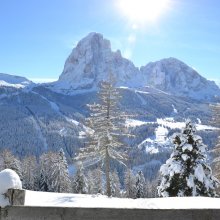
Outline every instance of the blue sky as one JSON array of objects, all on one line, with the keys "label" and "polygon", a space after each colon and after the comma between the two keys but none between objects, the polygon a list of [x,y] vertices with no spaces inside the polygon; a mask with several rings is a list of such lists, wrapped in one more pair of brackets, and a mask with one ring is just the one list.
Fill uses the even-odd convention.
[{"label": "blue sky", "polygon": [[[64,63],[73,48],[79,40],[90,32],[98,32],[103,33],[104,37],[111,40],[113,50],[120,49],[123,55],[132,60],[135,65],[139,67],[144,65],[151,61],[155,61],[168,57],[175,57],[183,61],[197,70],[200,74],[209,79],[215,79],[220,80],[220,15],[219,11],[220,5],[220,0],[168,0],[169,3],[157,19],[152,21],[148,20],[142,24],[132,20],[129,15],[125,15],[124,10],[118,7],[120,0],[11,0],[0,0],[0,72],[24,76],[36,80],[57,79],[63,70]],[[147,9],[145,13],[150,13]]]}]

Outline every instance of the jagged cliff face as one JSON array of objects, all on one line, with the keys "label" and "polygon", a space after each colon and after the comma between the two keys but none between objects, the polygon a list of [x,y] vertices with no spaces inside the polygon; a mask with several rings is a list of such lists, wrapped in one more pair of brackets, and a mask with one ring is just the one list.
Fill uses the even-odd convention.
[{"label": "jagged cliff face", "polygon": [[108,79],[108,74],[112,73],[117,81],[117,85],[135,86],[135,82],[137,78],[140,74],[139,70],[134,66],[132,62],[122,57],[120,51],[112,52],[109,40],[104,39],[102,35],[95,33],[91,33],[86,37],[79,42],[77,46],[73,50],[67,60],[65,64],[64,69],[59,79],[59,84],[69,87],[73,89],[89,89],[97,87],[100,81]]},{"label": "jagged cliff face", "polygon": [[174,58],[167,58],[169,59],[164,59],[160,61],[150,63],[140,69],[146,80],[146,84],[153,87],[175,95],[183,96],[198,99],[204,99],[202,100],[209,99],[207,100],[213,99],[217,96],[220,96],[220,91],[217,85],[213,82],[208,80],[201,76],[192,68],[188,66],[184,63]]}]

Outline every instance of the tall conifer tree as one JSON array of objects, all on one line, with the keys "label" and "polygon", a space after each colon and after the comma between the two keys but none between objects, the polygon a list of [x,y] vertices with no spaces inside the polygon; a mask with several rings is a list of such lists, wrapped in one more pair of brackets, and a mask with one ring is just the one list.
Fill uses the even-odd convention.
[{"label": "tall conifer tree", "polygon": [[106,192],[108,196],[111,196],[110,171],[110,160],[113,159],[123,164],[126,160],[127,156],[124,149],[122,149],[124,145],[121,140],[122,135],[124,135],[122,131],[124,124],[123,122],[126,116],[120,110],[118,106],[118,101],[120,97],[118,91],[113,85],[113,78],[110,74],[110,80],[106,82],[102,82],[98,95],[99,99],[99,104],[95,104],[89,105],[91,112],[90,116],[88,119],[88,126],[94,131],[90,133],[90,141],[86,148],[82,148],[77,158],[75,158],[82,161],[88,166],[100,162],[105,165],[106,187]]},{"label": "tall conifer tree", "polygon": [[212,171],[207,162],[207,146],[203,144],[202,139],[200,136],[195,135],[196,130],[194,125],[192,124],[190,120],[186,120],[186,126],[180,134],[174,134],[173,139],[174,148],[173,152],[170,157],[166,162],[166,164],[162,165],[160,169],[162,176],[161,184],[158,188],[158,192],[160,196],[165,197],[188,196],[207,196],[212,197],[216,195],[215,188],[217,184],[217,179],[212,175]]}]

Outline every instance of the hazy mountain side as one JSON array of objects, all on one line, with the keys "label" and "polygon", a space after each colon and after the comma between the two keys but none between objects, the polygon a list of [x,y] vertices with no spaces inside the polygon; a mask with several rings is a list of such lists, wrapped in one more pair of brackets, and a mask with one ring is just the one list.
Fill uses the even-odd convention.
[{"label": "hazy mountain side", "polygon": [[60,93],[54,92],[49,89],[42,86],[34,87],[34,91],[41,95],[45,97],[49,100],[56,103],[59,107],[61,112],[67,116],[69,116],[76,119],[77,120],[81,120],[89,113],[89,109],[86,104],[90,103],[97,102],[97,92],[95,91],[90,92],[86,93],[79,93],[75,95],[67,95]]},{"label": "hazy mountain side", "polygon": [[[149,93],[140,93],[135,90],[126,89],[122,89],[121,91],[123,98],[121,101],[122,106],[126,107],[127,111],[135,112],[139,119],[151,121],[155,121],[157,118],[161,118],[168,117],[172,116],[177,119],[181,119],[189,117],[196,121],[197,117],[202,118],[203,123],[208,123],[211,117],[211,112],[208,104],[200,102],[196,102],[191,99],[180,99],[174,96],[168,95],[164,93],[152,93],[148,89]],[[174,106],[177,112],[176,114],[174,111]]]},{"label": "hazy mountain side", "polygon": [[38,130],[36,128],[34,121],[25,108],[17,106],[11,105],[1,105],[0,108],[1,113],[0,116],[0,148],[7,148],[17,155],[22,156],[32,154],[36,155],[40,155],[44,151],[43,147],[43,143],[39,136]]},{"label": "hazy mountain side", "polygon": [[[1,123],[0,128],[1,143],[0,148],[10,148],[19,155],[23,155],[31,153],[38,155],[47,150],[57,150],[62,147],[69,153],[69,156],[73,156],[78,148],[84,143],[80,132],[85,132],[84,119],[89,115],[89,110],[86,104],[97,102],[97,96],[96,92],[78,94],[71,96],[56,93],[42,86],[34,88],[32,92],[18,92],[18,94],[8,96],[0,99]],[[140,93],[139,90],[127,89],[119,89],[122,96],[120,106],[122,110],[135,115],[139,120],[150,121],[156,121],[156,118],[170,117],[173,113],[173,107],[174,105],[179,114],[174,114],[174,118],[179,119],[189,115],[194,118],[200,117],[205,124],[210,118],[210,114],[207,104],[188,102],[166,94],[153,90],[152,94],[149,87],[147,93]],[[138,138],[132,145],[138,144]],[[148,136],[143,133],[143,138]]]},{"label": "hazy mountain side", "polygon": [[7,96],[11,96],[13,94],[18,92],[18,89],[13,87],[10,87],[0,86],[0,99],[6,97]]},{"label": "hazy mountain side", "polygon": [[[196,119],[202,115],[202,121],[205,123],[209,121],[211,114],[208,104],[198,101],[193,100],[189,98],[180,98],[149,88],[143,92],[139,90],[127,88],[119,88],[120,93],[122,97],[120,101],[120,106],[122,110],[130,113],[134,113],[137,118],[144,120],[156,120],[156,118],[170,117],[171,115],[177,118],[184,118],[189,115],[192,119]],[[97,92],[94,91],[85,93],[79,93],[75,95],[70,96],[53,92],[49,89],[42,87],[35,87],[34,90],[48,98],[49,100],[54,102],[58,104],[62,112],[67,115],[81,119],[89,114],[89,110],[87,104],[91,103],[98,102],[97,97]],[[178,112],[176,115],[174,112],[174,106]]]},{"label": "hazy mountain side", "polygon": [[[80,146],[79,131],[84,129],[81,126],[70,121],[66,118],[58,113],[48,101],[35,93],[29,92],[31,93],[21,93],[17,95],[1,99],[0,103],[1,119],[0,131],[1,141],[0,148],[7,148],[12,149],[13,152],[21,156],[29,154],[34,154],[38,156],[48,150],[59,150],[62,146],[69,153],[73,155],[78,147]],[[73,144],[77,143],[77,145]]]}]

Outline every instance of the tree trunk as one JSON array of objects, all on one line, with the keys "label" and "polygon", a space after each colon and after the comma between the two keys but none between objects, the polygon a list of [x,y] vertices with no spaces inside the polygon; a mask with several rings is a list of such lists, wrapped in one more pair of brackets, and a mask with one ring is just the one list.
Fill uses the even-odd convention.
[{"label": "tree trunk", "polygon": [[106,145],[106,150],[105,161],[106,159],[105,163],[106,183],[106,188],[107,196],[109,197],[111,196],[111,192],[110,179],[110,162],[108,150],[108,148]]}]

